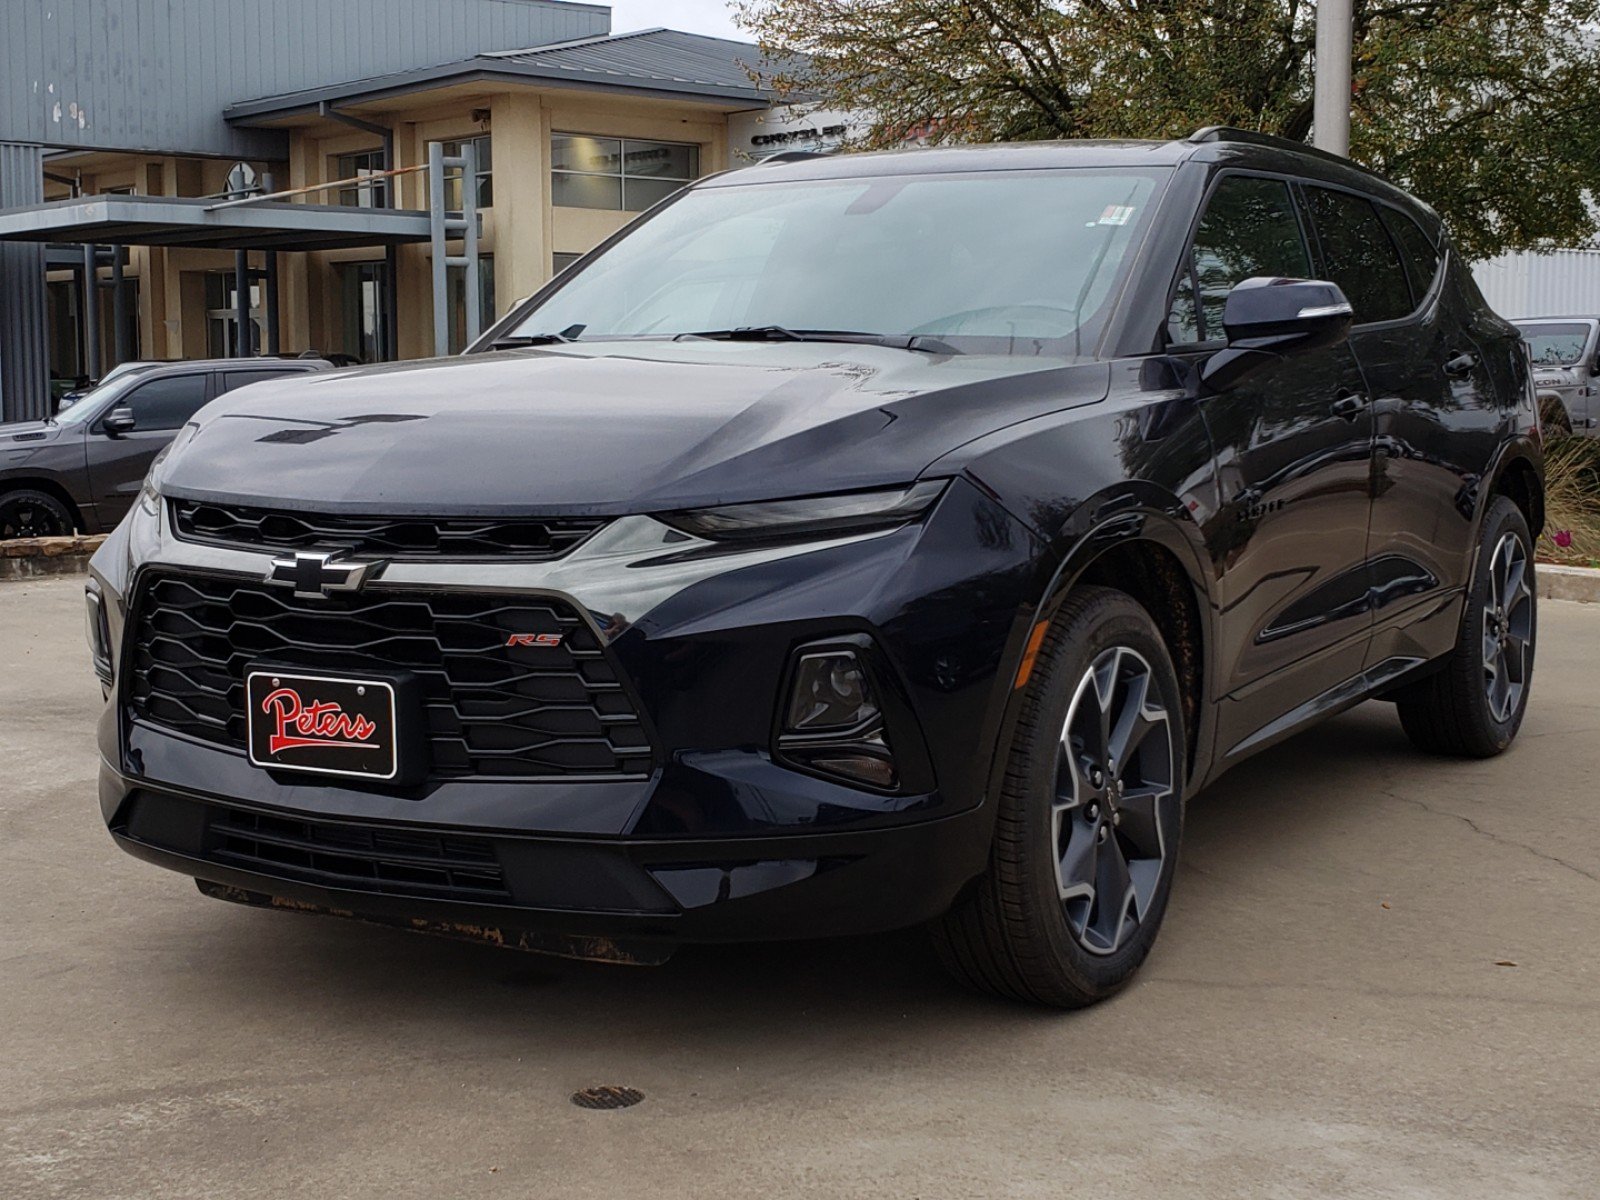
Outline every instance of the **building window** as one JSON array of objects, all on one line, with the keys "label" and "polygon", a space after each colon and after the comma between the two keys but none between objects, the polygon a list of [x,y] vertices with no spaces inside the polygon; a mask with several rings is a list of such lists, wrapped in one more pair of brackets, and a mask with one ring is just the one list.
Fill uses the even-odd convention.
[{"label": "building window", "polygon": [[[384,154],[381,148],[349,154],[339,155],[334,160],[334,179],[356,179],[380,174],[384,169]],[[337,194],[339,204],[345,206],[375,208],[387,207],[388,184],[386,179],[377,179],[372,182],[340,189]]]},{"label": "building window", "polygon": [[[447,271],[447,290],[450,315],[449,348],[451,353],[460,353],[468,344],[466,322],[466,270],[464,266],[448,266]],[[482,255],[479,260],[480,333],[495,321],[494,255]]]},{"label": "building window", "polygon": [[552,135],[552,189],[554,206],[636,212],[644,210],[675,193],[699,175],[699,147],[695,145],[557,133]]},{"label": "building window", "polygon": [[[207,354],[213,358],[236,357],[240,355],[236,302],[237,296],[236,275],[231,272],[208,272],[205,277],[207,328]],[[252,344],[258,350],[265,345],[263,324],[264,316],[262,283],[252,278],[249,284],[249,301],[251,320],[254,327]]]},{"label": "building window", "polygon": [[559,275],[577,262],[582,256],[581,254],[556,252],[552,255],[553,275]]},{"label": "building window", "polygon": [[[492,169],[492,143],[489,134],[469,139],[443,142],[443,151],[448,157],[461,154],[465,145],[472,145],[476,153],[476,204],[479,209],[491,208],[493,204]],[[461,169],[451,168],[446,171],[446,208],[456,212],[463,208],[463,196],[461,184]]]},{"label": "building window", "polygon": [[391,357],[386,347],[386,268],[383,262],[344,263],[339,267],[343,322],[343,351],[364,363],[385,361]]}]

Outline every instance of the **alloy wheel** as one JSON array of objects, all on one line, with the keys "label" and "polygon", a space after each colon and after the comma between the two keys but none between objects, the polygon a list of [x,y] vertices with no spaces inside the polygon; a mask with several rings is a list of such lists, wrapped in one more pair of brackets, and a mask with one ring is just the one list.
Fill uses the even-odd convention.
[{"label": "alloy wheel", "polygon": [[1498,542],[1490,559],[1488,587],[1483,610],[1483,658],[1484,686],[1491,715],[1496,722],[1505,723],[1517,710],[1526,687],[1533,618],[1533,594],[1530,586],[1527,551],[1520,536],[1507,532]]},{"label": "alloy wheel", "polygon": [[1174,724],[1162,702],[1150,663],[1134,649],[1117,645],[1098,655],[1077,685],[1062,732],[1054,790],[1053,828],[1058,888],[1068,923],[1077,941],[1092,954],[1110,955],[1126,944],[1149,913],[1161,883],[1178,803]]},{"label": "alloy wheel", "polygon": [[0,540],[27,538],[63,536],[66,532],[56,514],[33,500],[23,498],[0,502]]}]

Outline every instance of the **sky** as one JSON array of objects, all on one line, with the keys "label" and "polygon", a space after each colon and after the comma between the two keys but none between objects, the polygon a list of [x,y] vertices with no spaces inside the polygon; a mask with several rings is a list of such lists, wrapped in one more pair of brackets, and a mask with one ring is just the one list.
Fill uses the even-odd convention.
[{"label": "sky", "polygon": [[737,29],[732,22],[729,6],[722,0],[609,0],[613,13],[612,28],[616,33],[661,26],[691,32],[747,40],[748,36]]}]

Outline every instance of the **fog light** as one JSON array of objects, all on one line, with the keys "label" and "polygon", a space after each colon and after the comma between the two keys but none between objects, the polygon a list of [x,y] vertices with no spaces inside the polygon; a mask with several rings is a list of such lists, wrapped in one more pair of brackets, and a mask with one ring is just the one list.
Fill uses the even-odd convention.
[{"label": "fog light", "polygon": [[96,675],[108,685],[113,679],[113,669],[108,621],[104,608],[103,600],[97,588],[91,587],[86,589],[86,634]]},{"label": "fog light", "polygon": [[898,774],[868,671],[855,649],[829,649],[802,652],[793,668],[785,718],[777,746],[779,757],[805,769],[886,791],[898,787]]},{"label": "fog light", "polygon": [[805,654],[796,668],[785,728],[786,733],[806,734],[827,731],[857,728],[880,715],[872,697],[865,671],[855,653],[849,649]]}]

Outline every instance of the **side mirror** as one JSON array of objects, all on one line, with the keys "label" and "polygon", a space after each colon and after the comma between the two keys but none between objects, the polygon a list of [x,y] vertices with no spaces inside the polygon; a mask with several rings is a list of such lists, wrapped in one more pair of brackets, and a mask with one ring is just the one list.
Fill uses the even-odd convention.
[{"label": "side mirror", "polygon": [[125,406],[116,406],[101,419],[101,427],[108,436],[117,437],[135,430],[138,424],[131,408]]},{"label": "side mirror", "polygon": [[1353,308],[1338,285],[1328,281],[1257,277],[1243,281],[1229,292],[1224,306],[1224,324],[1228,346],[1214,355],[1202,369],[1201,382],[1211,391],[1223,391],[1237,385],[1251,372],[1276,360],[1336,346],[1346,341],[1353,321]]}]

